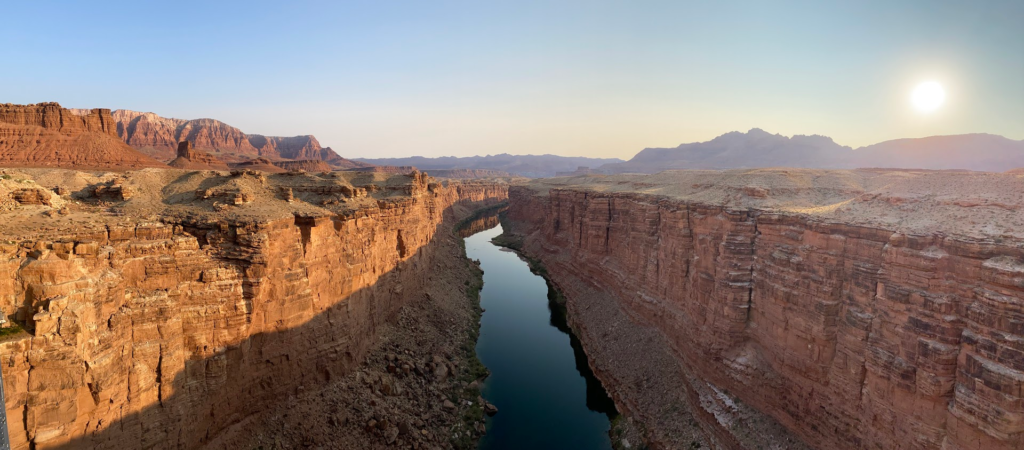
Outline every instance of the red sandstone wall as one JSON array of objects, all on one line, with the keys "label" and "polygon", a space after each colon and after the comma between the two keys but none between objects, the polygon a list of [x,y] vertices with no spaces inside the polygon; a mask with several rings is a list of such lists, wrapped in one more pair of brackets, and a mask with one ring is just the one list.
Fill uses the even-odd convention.
[{"label": "red sandstone wall", "polygon": [[300,390],[314,388],[355,367],[373,342],[377,327],[404,304],[421,298],[421,289],[438,263],[430,242],[442,228],[443,215],[454,203],[485,204],[507,197],[503,185],[434,185],[409,197],[395,197],[351,216],[298,218],[262,223],[144,223],[114,228],[96,235],[76,235],[53,241],[0,243],[0,272],[13,275],[0,278],[0,304],[7,314],[15,312],[33,334],[0,344],[7,414],[13,448],[196,448],[249,416]]},{"label": "red sandstone wall", "polygon": [[771,416],[818,448],[1024,449],[1024,252],[1017,243],[971,242],[940,236],[909,236],[878,229],[813,222],[804,217],[683,203],[634,194],[606,194],[555,189],[545,196],[525,188],[512,187],[508,214],[513,232],[526,235],[526,251],[542,259],[555,281],[569,274],[615,296],[624,307],[669,338],[680,361],[694,373]]},{"label": "red sandstone wall", "polygon": [[0,123],[6,123],[19,126],[37,126],[69,135],[87,132],[97,132],[117,137],[116,126],[109,109],[92,109],[86,114],[75,114],[56,103],[39,103],[41,104],[26,105],[0,104]]}]

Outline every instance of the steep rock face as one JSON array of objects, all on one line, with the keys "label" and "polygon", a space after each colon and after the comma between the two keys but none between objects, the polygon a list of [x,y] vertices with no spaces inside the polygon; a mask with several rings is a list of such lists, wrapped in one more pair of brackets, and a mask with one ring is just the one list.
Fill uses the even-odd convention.
[{"label": "steep rock face", "polygon": [[167,164],[172,167],[181,169],[198,170],[229,170],[228,165],[216,158],[202,151],[194,149],[190,141],[181,141],[178,146],[176,159]]},{"label": "steep rock face", "polygon": [[322,147],[313,135],[286,137],[265,136],[245,133],[239,129],[217,120],[207,118],[191,120],[166,118],[150,113],[127,110],[115,110],[112,117],[116,122],[117,134],[124,142],[157,158],[167,160],[173,158],[178,141],[190,141],[196,149],[223,154],[231,162],[260,157],[271,159],[320,160],[338,168],[361,167],[369,164],[351,161],[341,157],[329,147]]},{"label": "steep rock face", "polygon": [[[639,322],[648,325],[669,343],[686,374],[680,380],[688,392],[696,392],[704,382],[771,416],[813,446],[823,448],[1011,449],[1024,447],[1024,255],[1017,242],[956,238],[937,233],[909,234],[855,224],[828,223],[795,213],[676,200],[643,194],[572,189],[537,190],[514,186],[510,193],[510,230],[526,237],[526,252],[543,260],[554,281],[567,292],[570,314],[584,317],[595,307],[586,295],[608,293]],[[695,394],[690,405],[710,439],[725,447],[743,448],[716,407]],[[598,358],[596,372],[611,384],[618,401],[642,413],[646,405],[629,401],[638,394],[614,383],[628,370]],[[620,340],[607,330],[586,330],[588,323],[578,323],[586,346],[603,352]],[[651,421],[656,439],[664,425]],[[661,441],[654,445],[669,448],[679,442]]]},{"label": "steep rock face", "polygon": [[316,138],[310,135],[289,137],[280,137],[256,135],[249,135],[248,138],[250,144],[255,148],[264,156],[277,155],[284,158],[304,160],[321,159],[321,152],[322,148]]},{"label": "steep rock face", "polygon": [[63,108],[55,102],[30,105],[22,105],[6,104],[0,105],[0,122],[20,126],[35,126],[69,135],[90,132],[106,134],[116,137],[115,126],[109,109],[93,109],[83,115],[81,110],[74,112]]},{"label": "steep rock face", "polygon": [[109,109],[93,109],[86,112],[79,110],[73,111],[62,108],[58,103],[42,103],[33,105],[0,104],[0,166],[13,167],[49,167],[91,169],[110,169],[119,170],[149,167],[167,167],[162,164],[134,150],[117,139],[115,125]]},{"label": "steep rock face", "polygon": [[144,113],[120,109],[112,111],[112,116],[116,123],[116,134],[127,144],[146,153],[155,158],[163,160],[168,160],[174,157],[179,135],[176,130],[184,125],[186,121],[180,119],[164,118],[152,113]]},{"label": "steep rock face", "polygon": [[[271,219],[203,214],[165,215],[158,222],[119,221],[93,227],[81,226],[69,231],[43,226],[46,232],[0,243],[0,268],[11,276],[0,280],[0,307],[30,332],[1,343],[7,411],[13,448],[196,448],[252,415],[296,393],[314,388],[355,367],[371,344],[378,326],[405,303],[422,300],[422,289],[438,262],[430,244],[436,233],[447,232],[446,216],[453,205],[485,205],[504,198],[508,191],[500,185],[437,184],[424,177],[402,177],[392,193],[375,201],[364,196],[364,206],[330,215],[296,200],[293,217]],[[226,179],[258,185],[277,181],[241,173]],[[321,188],[300,195],[335,195]]]}]

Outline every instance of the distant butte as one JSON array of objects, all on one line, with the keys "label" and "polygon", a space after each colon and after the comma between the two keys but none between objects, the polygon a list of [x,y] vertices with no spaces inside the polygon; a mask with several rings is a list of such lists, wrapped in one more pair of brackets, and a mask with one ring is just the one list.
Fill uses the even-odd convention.
[{"label": "distant butte", "polygon": [[169,165],[174,168],[194,170],[229,170],[228,165],[222,161],[212,156],[207,153],[193,148],[191,143],[187,141],[183,141],[179,143],[177,150],[177,158],[170,162]]}]

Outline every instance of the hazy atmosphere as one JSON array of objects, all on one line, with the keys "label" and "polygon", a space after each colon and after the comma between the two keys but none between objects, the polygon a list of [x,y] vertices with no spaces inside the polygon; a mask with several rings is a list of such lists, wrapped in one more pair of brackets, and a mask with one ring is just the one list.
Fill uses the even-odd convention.
[{"label": "hazy atmosphere", "polygon": [[[823,134],[854,148],[893,138],[983,132],[1024,140],[1024,3],[1017,1],[959,2],[700,2],[406,2],[319,3],[191,2],[17,3],[4,6],[3,59],[13,66],[38,69],[0,72],[0,96],[9,103],[61,102],[64,107],[130,109],[183,119],[214,117],[247,132],[274,135],[311,134],[346,157],[459,156],[506,153],[629,158],[644,147],[669,147],[757,127],[776,134]],[[930,113],[915,109],[910,97],[914,87],[931,80],[943,86],[944,104]]]}]

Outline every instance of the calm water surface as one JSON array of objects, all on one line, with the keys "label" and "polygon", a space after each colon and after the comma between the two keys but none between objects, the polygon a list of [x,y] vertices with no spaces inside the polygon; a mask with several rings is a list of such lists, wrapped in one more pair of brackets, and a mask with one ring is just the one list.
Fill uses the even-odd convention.
[{"label": "calm water surface", "polygon": [[543,278],[530,272],[527,263],[514,254],[489,242],[503,231],[498,226],[465,238],[468,257],[481,260],[485,282],[481,295],[482,306],[486,311],[482,316],[480,337],[476,348],[478,356],[491,372],[483,387],[483,397],[499,408],[499,413],[489,420],[487,433],[478,447],[483,450],[516,449],[610,449],[609,418],[615,414],[614,406],[590,371],[578,342],[565,324],[564,315],[549,296],[548,286]]}]

